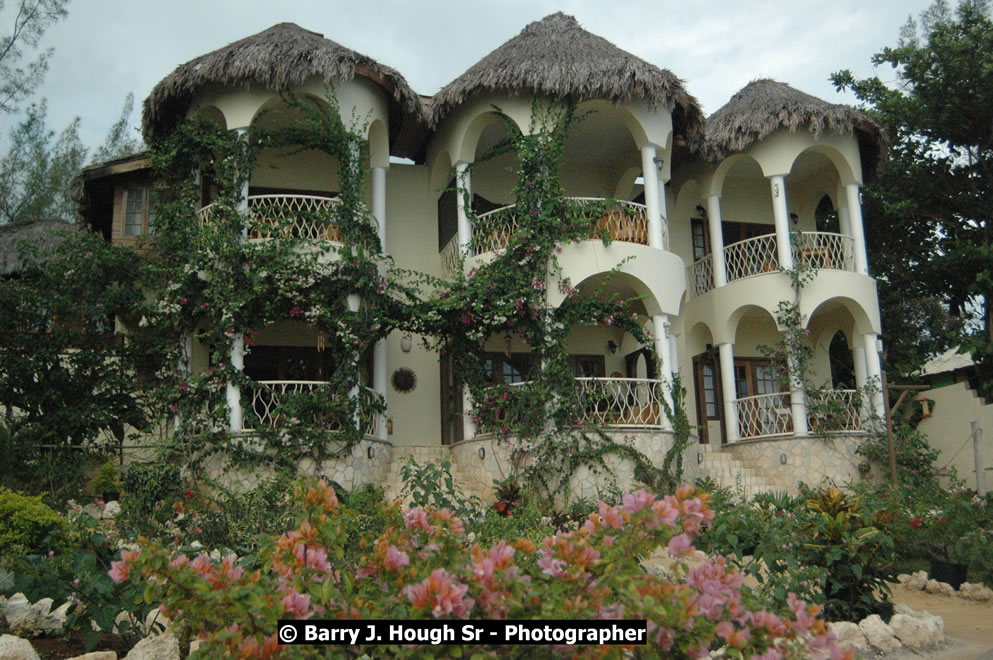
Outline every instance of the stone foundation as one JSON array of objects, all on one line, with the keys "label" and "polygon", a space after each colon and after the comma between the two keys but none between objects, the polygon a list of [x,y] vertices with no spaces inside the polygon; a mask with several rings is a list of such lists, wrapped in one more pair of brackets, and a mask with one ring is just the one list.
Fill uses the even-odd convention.
[{"label": "stone foundation", "polygon": [[830,482],[839,485],[860,479],[858,468],[861,459],[854,451],[865,439],[863,435],[847,434],[837,434],[827,437],[811,436],[778,438],[763,440],[743,441],[723,446],[722,451],[731,453],[735,458],[777,487],[795,493],[797,484],[801,482],[814,487]]}]

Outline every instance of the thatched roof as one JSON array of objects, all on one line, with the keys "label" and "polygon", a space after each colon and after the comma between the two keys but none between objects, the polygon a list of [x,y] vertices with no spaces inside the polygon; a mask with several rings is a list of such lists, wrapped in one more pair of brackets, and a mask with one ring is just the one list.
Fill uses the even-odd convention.
[{"label": "thatched roof", "polygon": [[8,276],[23,270],[26,256],[18,247],[25,242],[32,244],[40,257],[50,253],[63,242],[65,232],[76,233],[84,230],[80,227],[59,219],[52,219],[12,224],[0,225],[0,276]]},{"label": "thatched roof", "polygon": [[652,65],[581,28],[575,18],[559,12],[527,25],[521,33],[490,53],[437,93],[432,99],[431,122],[435,126],[455,108],[477,93],[491,91],[569,98],[577,101],[599,99],[620,103],[636,100],[655,106],[672,104],[676,132],[693,145],[702,137],[703,116],[698,103],[684,88],[681,80],[669,71]]},{"label": "thatched roof", "polygon": [[287,91],[316,76],[328,84],[350,80],[357,75],[368,78],[384,89],[391,100],[391,125],[395,114],[399,125],[403,118],[424,119],[419,98],[397,71],[293,23],[280,23],[264,31],[237,41],[179,66],[155,86],[143,106],[143,130],[147,138],[165,132],[184,116],[192,100],[199,91],[209,85],[249,86],[254,85],[277,91]]},{"label": "thatched roof", "polygon": [[732,97],[730,101],[709,117],[706,123],[706,140],[703,154],[714,163],[733,153],[745,151],[755,142],[763,139],[781,127],[794,131],[809,130],[815,137],[823,133],[831,133],[858,136],[863,162],[864,177],[869,178],[874,174],[885,152],[885,146],[880,126],[868,116],[846,105],[832,104],[782,83],[767,79],[760,79],[750,83]]}]

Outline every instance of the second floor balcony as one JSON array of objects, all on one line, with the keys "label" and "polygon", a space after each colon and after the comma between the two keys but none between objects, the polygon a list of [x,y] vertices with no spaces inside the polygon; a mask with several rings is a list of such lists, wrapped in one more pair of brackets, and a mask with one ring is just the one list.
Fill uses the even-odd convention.
[{"label": "second floor balcony", "polygon": [[[342,229],[336,219],[338,208],[341,202],[338,198],[299,194],[268,194],[247,196],[247,213],[251,220],[248,238],[256,240],[261,239],[283,238],[306,239],[341,244],[343,240]],[[215,202],[200,209],[197,214],[201,228],[210,223],[217,207]],[[378,224],[371,214],[365,213],[373,229],[378,231]]]},{"label": "second floor balcony", "polygon": [[[611,201],[602,198],[580,197],[570,197],[565,199],[570,210],[578,211],[580,218],[590,224],[589,240],[602,240],[605,236],[614,241],[648,246],[650,242],[648,214],[645,204],[620,200]],[[508,205],[478,215],[471,229],[471,237],[465,257],[469,258],[491,253],[498,253],[507,247],[523,226],[515,205]],[[459,238],[457,234],[451,237],[440,252],[443,266],[446,272],[451,273],[458,261],[459,251]],[[669,246],[668,228],[662,221],[663,246]]]},{"label": "second floor balcony", "polygon": [[[826,232],[804,232],[793,235],[797,237],[792,246],[792,257],[795,264],[803,264],[816,269],[856,272],[854,239],[850,236]],[[775,234],[766,234],[727,245],[723,249],[726,282],[730,283],[735,281],[778,271],[780,267],[778,252],[777,238]],[[709,254],[695,262],[686,270],[689,296],[700,296],[714,289],[716,284],[714,255]]]}]

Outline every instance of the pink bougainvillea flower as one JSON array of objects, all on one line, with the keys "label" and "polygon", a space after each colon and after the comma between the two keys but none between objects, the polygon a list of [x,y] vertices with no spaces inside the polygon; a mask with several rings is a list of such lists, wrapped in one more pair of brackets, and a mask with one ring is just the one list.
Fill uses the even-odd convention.
[{"label": "pink bougainvillea flower", "polygon": [[669,552],[676,557],[685,554],[693,548],[691,539],[687,534],[683,533],[673,537],[669,542],[667,546]]},{"label": "pink bougainvillea flower", "polygon": [[474,604],[473,600],[464,597],[468,589],[468,585],[461,585],[453,581],[445,569],[440,568],[434,570],[429,577],[418,584],[410,585],[403,590],[405,594],[415,608],[430,610],[433,616],[437,618],[446,615],[453,615],[457,617],[466,617]]},{"label": "pink bougainvillea flower", "polygon": [[387,550],[384,564],[387,570],[395,572],[402,572],[402,569],[410,564],[410,559],[406,552],[398,550],[392,543]]},{"label": "pink bougainvillea flower", "polygon": [[112,580],[116,583],[120,583],[128,579],[130,567],[140,554],[139,551],[123,550],[121,554],[121,560],[111,562],[111,568],[108,573]]}]

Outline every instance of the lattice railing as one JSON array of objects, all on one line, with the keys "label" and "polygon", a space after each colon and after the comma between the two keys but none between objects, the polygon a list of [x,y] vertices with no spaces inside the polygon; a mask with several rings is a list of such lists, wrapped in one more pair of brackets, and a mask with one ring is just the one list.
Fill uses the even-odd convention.
[{"label": "lattice railing", "polygon": [[709,254],[695,262],[687,269],[687,275],[688,289],[691,297],[701,295],[713,289],[714,285],[713,256]]},{"label": "lattice railing", "polygon": [[[261,426],[275,428],[289,424],[292,420],[280,408],[292,396],[302,394],[311,394],[328,385],[328,381],[258,381],[259,387],[252,391],[251,408]],[[360,394],[360,413],[364,433],[374,435],[378,426],[378,415],[364,412],[364,400],[378,396],[374,391],[364,387]],[[326,419],[327,430],[334,431],[342,429],[341,419]]]},{"label": "lattice railing", "polygon": [[862,412],[863,403],[861,390],[822,390],[808,393],[808,425],[811,431],[819,430],[832,432],[847,431],[863,431]]},{"label": "lattice railing", "polygon": [[776,272],[779,267],[776,238],[775,234],[769,234],[748,239],[728,245],[724,249],[727,277],[728,282],[768,272]]},{"label": "lattice railing", "polygon": [[[569,204],[579,208],[591,207],[589,213],[596,213],[599,217],[590,236],[591,239],[602,238],[604,231],[614,240],[645,245],[649,244],[647,210],[644,205],[626,201],[613,202],[608,208],[604,209],[604,198],[571,197],[566,199]],[[493,210],[478,216],[472,230],[471,253],[474,256],[488,252],[505,249],[514,235],[520,230],[520,221],[516,213],[516,206],[510,205]],[[663,222],[663,241],[665,247],[669,245],[667,225]],[[591,224],[593,219],[590,215]]]},{"label": "lattice railing", "polygon": [[454,234],[451,238],[440,251],[440,255],[443,271],[447,274],[452,274],[455,270],[457,266],[459,257],[459,246],[458,235]]},{"label": "lattice railing", "polygon": [[662,380],[630,378],[575,378],[575,385],[583,415],[583,422],[606,427],[658,428],[663,425],[664,411],[662,403],[665,393]]},{"label": "lattice railing", "polygon": [[[342,241],[341,228],[333,221],[334,210],[340,203],[340,199],[309,195],[272,194],[248,196],[248,211],[254,222],[249,232],[249,238],[256,239],[280,237],[287,238],[300,238],[338,242]],[[216,202],[204,207],[197,213],[201,226],[209,223],[216,206]],[[374,217],[366,213],[373,228],[378,230],[378,224]]]},{"label": "lattice railing", "polygon": [[796,263],[805,263],[815,268],[841,270],[855,272],[855,249],[853,237],[835,233],[819,232],[804,232],[794,239],[793,252],[793,258]]},{"label": "lattice railing", "polygon": [[733,401],[733,407],[738,420],[739,438],[744,439],[751,439],[790,434],[793,430],[790,396],[789,392],[767,394],[745,397]]}]

